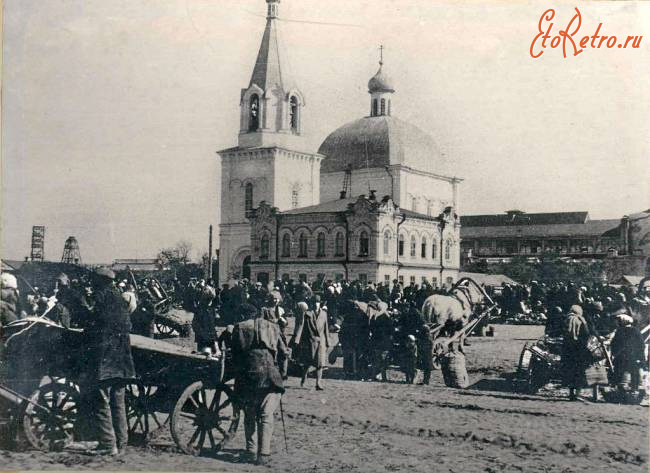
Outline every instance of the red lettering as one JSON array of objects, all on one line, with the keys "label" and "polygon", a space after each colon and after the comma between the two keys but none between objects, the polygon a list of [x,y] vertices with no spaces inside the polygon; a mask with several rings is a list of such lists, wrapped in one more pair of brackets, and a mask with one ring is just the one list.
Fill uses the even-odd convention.
[{"label": "red lettering", "polygon": [[[571,43],[574,50],[574,56],[576,56],[582,52],[582,49],[578,50],[574,41],[573,37],[579,30],[581,26],[581,15],[578,9],[575,7],[576,14],[571,20],[564,31],[560,31],[559,33],[563,38],[563,55],[566,59],[566,46],[567,38]],[[571,26],[577,18],[578,23],[575,29],[572,33],[569,33]]]},{"label": "red lettering", "polygon": [[607,47],[610,48],[614,47],[616,44],[616,40],[617,40],[616,36],[611,36],[607,42]]},{"label": "red lettering", "polygon": [[591,46],[592,48],[596,48],[595,41],[599,36],[598,37],[598,33],[602,25],[602,23],[601,22],[598,26],[596,31],[592,37]]},{"label": "red lettering", "polygon": [[602,36],[598,45],[597,48],[600,48],[602,44],[608,37],[609,36]]},{"label": "red lettering", "polygon": [[560,41],[560,36],[556,36],[551,40],[551,44],[550,44],[552,48],[556,48],[559,45]]},{"label": "red lettering", "polygon": [[[545,42],[549,37],[549,34],[553,24],[551,23],[547,29],[546,34],[543,30],[543,24],[544,20],[550,21],[554,18],[555,12],[553,9],[549,9],[542,14],[538,23],[538,29],[539,33],[535,37],[532,42],[530,48],[530,54],[532,58],[536,58],[540,57],[544,53],[543,49],[546,47]],[[538,54],[534,54],[534,48],[537,41],[541,37],[543,38],[542,47]]]},{"label": "red lettering", "polygon": [[589,36],[586,36],[582,38],[579,44],[581,48],[587,47],[586,46],[589,40]]}]

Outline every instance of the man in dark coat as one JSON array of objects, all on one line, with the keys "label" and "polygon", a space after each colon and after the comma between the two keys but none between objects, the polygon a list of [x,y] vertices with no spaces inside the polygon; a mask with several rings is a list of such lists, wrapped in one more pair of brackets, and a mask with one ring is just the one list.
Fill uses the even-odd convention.
[{"label": "man in dark coat", "polygon": [[369,336],[369,323],[367,315],[358,305],[351,301],[345,301],[344,310],[345,315],[343,319],[341,330],[339,334],[339,338],[343,354],[343,368],[346,375],[350,377],[356,378],[360,373],[361,350]]},{"label": "man in dark coat", "polygon": [[235,394],[244,411],[244,422],[247,460],[251,461],[256,458],[258,465],[267,463],[271,453],[271,442],[273,431],[273,416],[280,403],[284,390],[282,378],[276,362],[277,353],[282,353],[288,357],[289,352],[281,337],[278,325],[261,317],[257,317],[236,324],[231,338],[233,363],[235,371]]},{"label": "man in dark coat", "polygon": [[389,364],[390,352],[393,347],[393,334],[394,330],[393,323],[387,311],[389,306],[383,302],[372,301],[368,304],[369,310],[372,314],[370,321],[370,327],[371,337],[370,344],[372,352],[371,356],[372,370],[372,375],[375,380],[387,381],[387,371]]},{"label": "man in dark coat", "polygon": [[84,332],[86,351],[86,362],[85,385],[98,433],[98,445],[94,453],[106,455],[116,455],[126,447],[128,439],[125,399],[125,385],[127,380],[135,377],[135,371],[131,351],[129,334],[131,327],[127,303],[113,283],[115,275],[109,268],[99,268],[94,275],[95,283],[95,312],[89,321]]},{"label": "man in dark coat", "polygon": [[638,328],[633,326],[633,318],[624,309],[617,311],[616,315],[619,325],[612,340],[611,349],[613,359],[615,379],[620,389],[623,390],[627,387],[632,391],[637,390],[640,383],[640,370],[643,364],[645,348],[643,337]]}]

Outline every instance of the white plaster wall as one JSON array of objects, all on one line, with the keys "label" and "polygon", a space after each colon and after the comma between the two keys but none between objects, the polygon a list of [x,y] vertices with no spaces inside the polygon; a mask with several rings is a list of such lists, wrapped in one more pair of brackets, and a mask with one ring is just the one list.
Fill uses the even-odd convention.
[{"label": "white plaster wall", "polygon": [[[376,190],[377,199],[381,199],[385,195],[391,195],[391,179],[384,168],[370,168],[369,170],[363,169],[352,171],[352,180],[351,193],[346,197],[356,197],[362,194],[369,195],[369,189]],[[325,202],[338,199],[343,188],[345,172],[321,173],[320,182],[320,201]]]},{"label": "white plaster wall", "polygon": [[[426,199],[432,201],[431,215],[436,216],[440,214],[446,206],[453,206],[453,187],[451,183],[446,181],[429,176],[417,174],[401,168],[399,171],[400,206],[406,209],[415,211],[420,213],[427,214],[427,208]],[[412,197],[416,197],[417,204],[415,209],[412,208]]]}]

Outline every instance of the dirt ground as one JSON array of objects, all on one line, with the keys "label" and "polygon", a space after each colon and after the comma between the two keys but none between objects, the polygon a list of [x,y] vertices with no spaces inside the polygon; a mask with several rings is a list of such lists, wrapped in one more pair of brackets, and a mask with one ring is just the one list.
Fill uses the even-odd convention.
[{"label": "dirt ground", "polygon": [[472,387],[462,390],[445,388],[440,371],[435,372],[431,386],[404,385],[402,373],[393,371],[389,383],[341,380],[340,361],[326,372],[326,391],[313,390],[314,380],[310,379],[308,388],[300,388],[298,379],[290,377],[284,399],[288,454],[285,449],[282,425],[278,414],[273,442],[274,453],[269,468],[237,462],[244,444],[242,426],[228,449],[209,457],[192,457],[177,452],[170,439],[163,437],[147,448],[131,447],[124,456],[106,459],[70,452],[53,453],[0,451],[0,470],[53,469],[254,472],[258,471],[329,472],[347,471],[358,472],[398,471],[413,472],[615,472],[628,473],[648,471],[648,412],[646,407],[586,402],[568,402],[566,390],[546,389],[538,395],[517,394],[507,376],[515,370],[520,352],[525,342],[539,337],[544,329],[533,326],[496,326],[496,338],[472,338],[466,353]]}]

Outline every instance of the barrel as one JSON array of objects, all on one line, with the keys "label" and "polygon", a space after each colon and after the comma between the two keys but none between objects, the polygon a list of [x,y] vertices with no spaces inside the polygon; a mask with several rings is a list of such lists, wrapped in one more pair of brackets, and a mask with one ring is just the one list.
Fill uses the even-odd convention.
[{"label": "barrel", "polygon": [[469,386],[469,379],[466,368],[465,357],[462,353],[451,352],[442,357],[441,364],[441,368],[445,385],[449,387],[460,388],[465,388]]}]

